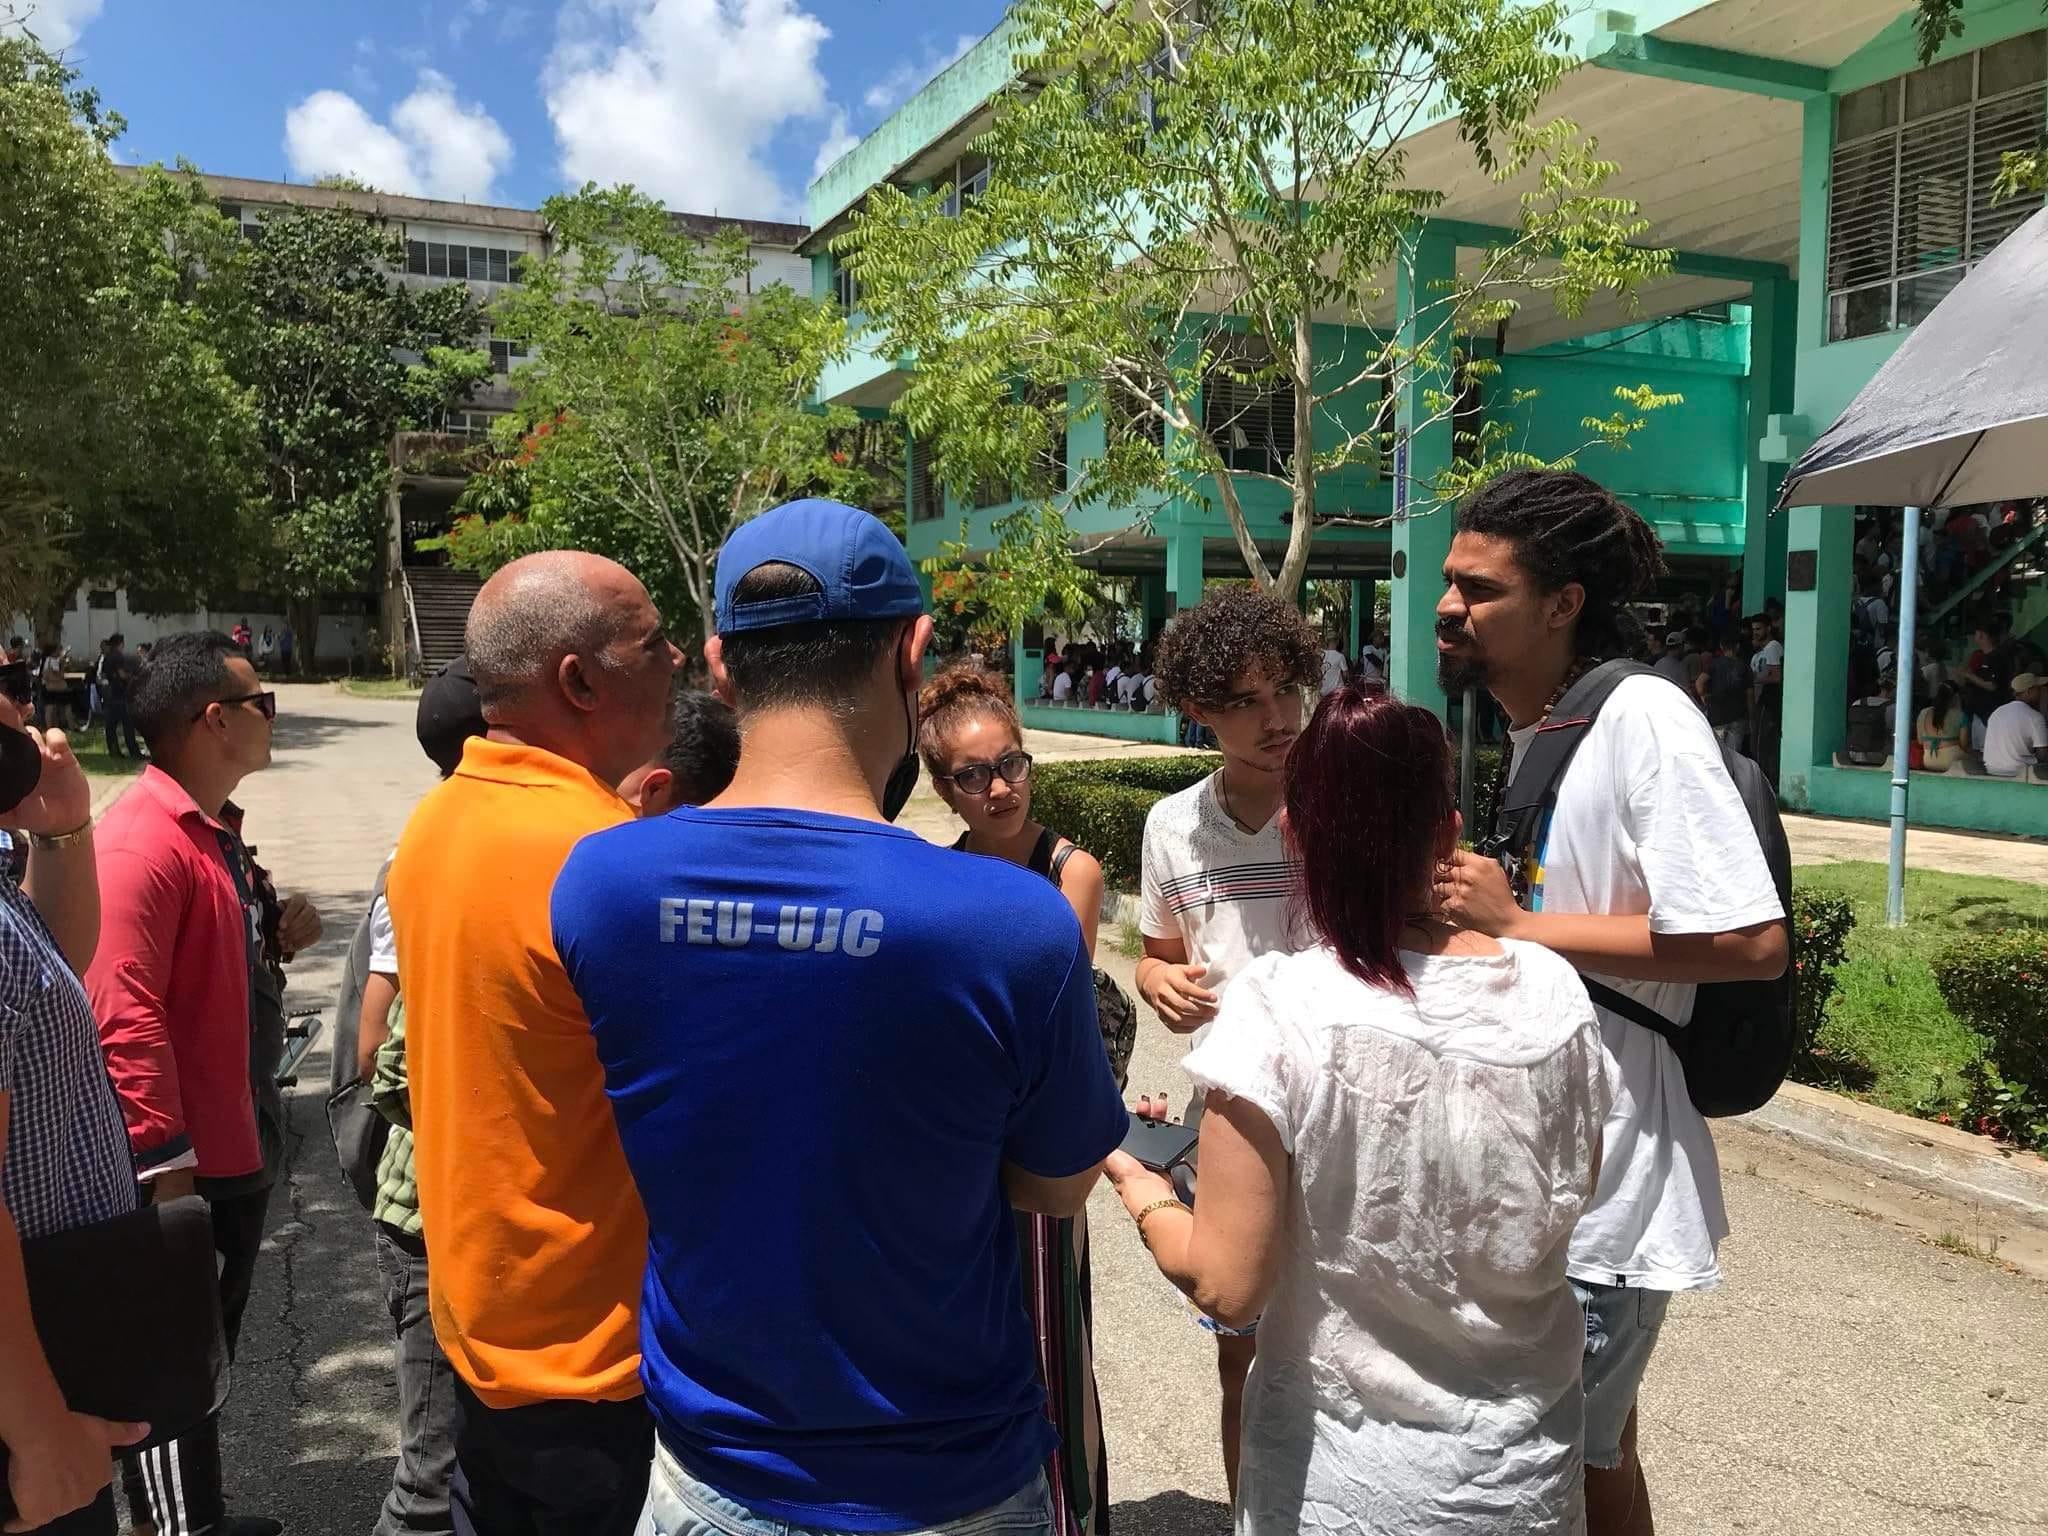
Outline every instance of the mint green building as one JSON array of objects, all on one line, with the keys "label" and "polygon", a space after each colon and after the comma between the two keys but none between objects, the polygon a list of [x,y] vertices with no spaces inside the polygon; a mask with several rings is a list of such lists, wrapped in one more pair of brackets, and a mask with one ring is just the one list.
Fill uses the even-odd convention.
[{"label": "mint green building", "polygon": [[[2041,204],[2038,197],[1997,204],[1990,191],[2003,152],[2040,146],[2048,123],[2048,39],[2040,0],[1965,0],[1964,31],[1920,70],[1907,0],[1644,0],[1632,12],[1596,11],[1578,20],[1573,49],[1582,61],[1546,102],[1545,113],[1573,119],[1621,168],[1606,190],[1639,201],[1656,244],[1677,252],[1673,274],[1639,289],[1634,310],[1602,298],[1572,321],[1531,307],[1511,325],[1500,373],[1468,407],[1505,422],[1532,451],[1556,456],[1583,446],[1582,417],[1613,410],[1615,386],[1645,384],[1685,400],[1652,416],[1627,449],[1591,448],[1578,461],[1659,526],[1679,584],[1704,589],[1738,575],[1745,612],[1782,598],[1787,649],[1780,789],[1791,808],[1881,818],[1890,787],[1884,771],[1835,765],[1844,734],[1856,508],[1770,510],[1785,470],[1970,266]],[[972,186],[987,170],[971,154],[993,94],[1009,80],[1013,40],[1000,26],[813,182],[808,204],[815,292],[860,307],[828,245],[875,184]],[[1391,582],[1393,685],[1406,696],[1440,707],[1431,631],[1450,519],[1423,516],[1385,528],[1319,531],[1309,579],[1358,583],[1349,612],[1370,612],[1365,583]],[[1212,578],[1244,574],[1222,515],[1196,497],[1082,513],[1079,526],[1104,571],[1137,579],[1148,632]],[[1497,184],[1473,162],[1449,123],[1431,124],[1407,140],[1411,180],[1446,191],[1444,208],[1417,236],[1412,284],[1421,293],[1516,220],[1518,186]],[[2048,835],[2048,786],[1916,773],[1912,817],[1922,823]],[[966,519],[974,546],[1007,507],[962,507],[933,485],[913,444],[908,542],[914,559],[935,555]],[[820,385],[824,399],[882,412],[902,389],[908,361],[867,353],[837,362]],[[1392,475],[1354,466],[1319,487],[1322,510],[1370,519],[1393,514]],[[1027,708],[1032,724],[1117,735],[1171,737],[1172,717]],[[2005,584],[2017,634],[2048,640],[2048,582],[2027,582],[1987,571],[1973,604]],[[1444,420],[1404,432],[1409,475],[1427,478],[1451,460],[1452,424]],[[1246,489],[1255,537],[1277,551],[1287,536],[1282,503],[1253,481]],[[1401,427],[1428,422],[1418,382],[1389,402]],[[1102,450],[1078,424],[1066,445],[1069,466]],[[1922,619],[1936,637],[1961,622],[1961,601]],[[1026,691],[1038,675],[1019,636],[1019,676]],[[1317,344],[1340,352],[1352,338],[1333,326]],[[1415,313],[1404,290],[1394,323]]]}]

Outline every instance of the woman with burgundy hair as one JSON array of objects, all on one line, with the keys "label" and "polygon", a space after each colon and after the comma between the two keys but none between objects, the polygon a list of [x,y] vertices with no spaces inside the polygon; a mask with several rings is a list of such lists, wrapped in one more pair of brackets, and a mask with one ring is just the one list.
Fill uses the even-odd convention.
[{"label": "woman with burgundy hair", "polygon": [[1567,1536],[1584,1530],[1581,1460],[1583,1316],[1566,1281],[1567,1243],[1593,1183],[1611,1092],[1593,1010],[1574,971],[1547,949],[1450,927],[1431,910],[1434,874],[1458,840],[1448,743],[1435,715],[1379,691],[1346,686],[1324,700],[1288,758],[1284,808],[1300,908],[1314,947],[1259,957],[1225,991],[1213,1029],[1184,1065],[1204,1094],[1198,1204],[1182,1205],[1171,1183],[1118,1152],[1107,1168],[1163,1273],[1207,1314],[1235,1327],[1259,1319],[1259,1352],[1245,1396],[1236,1530],[1240,1536],[1349,1532],[1422,1536]]}]

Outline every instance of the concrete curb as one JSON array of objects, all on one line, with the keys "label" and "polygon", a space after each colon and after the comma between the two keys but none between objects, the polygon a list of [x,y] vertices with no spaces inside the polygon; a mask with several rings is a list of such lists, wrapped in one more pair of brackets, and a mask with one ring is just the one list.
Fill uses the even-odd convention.
[{"label": "concrete curb", "polygon": [[1899,1114],[1802,1085],[1787,1083],[1769,1105],[1735,1122],[1784,1137],[1835,1158],[1844,1159],[1930,1193],[1992,1207],[2018,1223],[2048,1231],[2048,1161],[2029,1153],[2006,1150],[1985,1137]]}]

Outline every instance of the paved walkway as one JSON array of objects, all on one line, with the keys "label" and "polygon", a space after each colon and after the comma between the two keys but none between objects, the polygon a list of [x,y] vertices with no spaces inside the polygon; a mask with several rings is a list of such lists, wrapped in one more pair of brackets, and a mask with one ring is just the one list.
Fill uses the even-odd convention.
[{"label": "paved walkway", "polygon": [[[1873,1181],[1860,1171],[1822,1168],[1773,1139],[1724,1123],[1719,1132],[1735,1234],[1724,1249],[1728,1283],[1676,1306],[1646,1395],[1643,1443],[1665,1530],[1699,1534],[1795,1531],[1821,1536],[1960,1531],[2048,1532],[2048,1361],[2034,1344],[2048,1335],[2048,1288],[1960,1250],[1996,1237],[1958,1223],[1954,1250],[1936,1246],[1890,1220]],[[298,1143],[291,1185],[276,1201],[226,1423],[231,1501],[238,1510],[273,1514],[308,1536],[359,1536],[369,1530],[387,1480],[396,1403],[367,1225],[337,1176],[321,1112],[326,1052],[317,1050],[291,1103]],[[410,703],[355,699],[312,686],[284,688],[275,767],[244,786],[251,835],[286,890],[306,889],[328,915],[328,937],[294,969],[294,1001],[328,1002],[346,941],[381,860],[433,773],[412,742]],[[1118,1528],[1128,1536],[1219,1536],[1229,1529],[1215,1444],[1212,1351],[1153,1269],[1121,1209],[1104,1190],[1093,1205],[1098,1350]],[[1132,1088],[1184,1093],[1179,1042],[1146,1016]],[[925,789],[915,809],[921,831],[945,837],[951,819]],[[1106,964],[1130,979],[1106,932]]]}]

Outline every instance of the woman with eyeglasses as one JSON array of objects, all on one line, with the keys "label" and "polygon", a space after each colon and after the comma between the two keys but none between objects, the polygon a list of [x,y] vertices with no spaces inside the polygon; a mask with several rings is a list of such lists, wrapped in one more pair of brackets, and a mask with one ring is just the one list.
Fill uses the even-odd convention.
[{"label": "woman with eyeglasses", "polygon": [[[953,846],[960,851],[1008,860],[1053,880],[1073,907],[1092,960],[1104,890],[1103,872],[1095,858],[1032,819],[1030,812],[1031,755],[1023,749],[1021,724],[1005,679],[970,665],[952,668],[928,681],[919,699],[918,751],[942,798],[968,828]],[[1025,1306],[1033,1321],[1049,1418],[1061,1441],[1046,1469],[1060,1536],[1088,1536],[1108,1530],[1106,1460],[1092,1357],[1092,1306],[1085,1216],[1062,1220],[1019,1211],[1015,1213]]]}]

